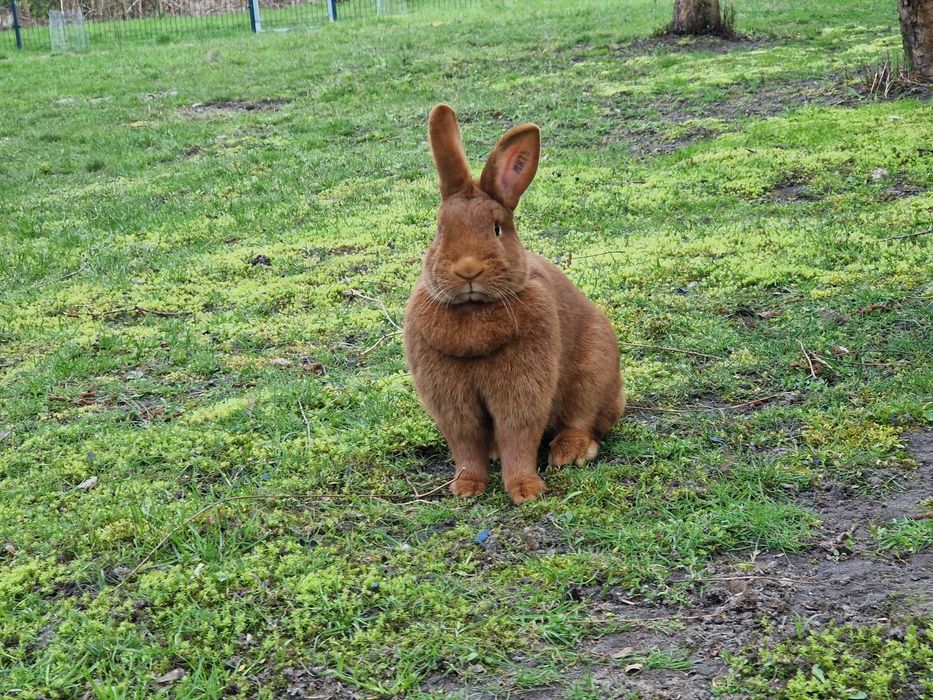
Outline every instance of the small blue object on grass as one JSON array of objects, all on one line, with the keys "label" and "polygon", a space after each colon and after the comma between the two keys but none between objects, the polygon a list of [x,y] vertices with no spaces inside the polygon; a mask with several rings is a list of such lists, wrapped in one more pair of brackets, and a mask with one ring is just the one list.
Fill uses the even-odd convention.
[{"label": "small blue object on grass", "polygon": [[484,546],[491,537],[491,533],[488,529],[484,529],[477,534],[475,538],[476,543],[480,545],[480,546]]},{"label": "small blue object on grass", "polygon": [[710,437],[709,440],[711,443],[718,444],[725,444],[725,440],[721,438],[715,437]]},{"label": "small blue object on grass", "polygon": [[380,588],[380,583],[378,582],[374,582],[369,585],[369,590],[374,591],[378,591]]}]

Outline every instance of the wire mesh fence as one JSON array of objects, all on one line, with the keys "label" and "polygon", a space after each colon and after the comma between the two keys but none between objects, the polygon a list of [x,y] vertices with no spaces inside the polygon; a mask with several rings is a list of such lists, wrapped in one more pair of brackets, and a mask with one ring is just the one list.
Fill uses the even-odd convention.
[{"label": "wire mesh fence", "polygon": [[145,42],[164,43],[201,37],[230,35],[266,31],[288,31],[319,26],[330,21],[366,19],[372,17],[406,14],[428,8],[455,9],[475,4],[482,0],[0,0],[0,49],[78,51],[93,47],[119,46],[125,43]]}]

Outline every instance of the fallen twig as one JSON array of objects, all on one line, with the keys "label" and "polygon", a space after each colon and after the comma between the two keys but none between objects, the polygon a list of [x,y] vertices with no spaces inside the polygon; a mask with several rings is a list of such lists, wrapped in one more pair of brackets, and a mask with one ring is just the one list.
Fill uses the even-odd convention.
[{"label": "fallen twig", "polygon": [[780,393],[758,398],[738,404],[719,407],[702,405],[687,406],[683,408],[668,408],[647,406],[633,403],[628,404],[628,408],[638,410],[652,412],[666,412],[684,414],[698,412],[718,412],[722,413],[726,411],[735,410],[764,403],[773,399],[793,393],[794,392],[782,392]]},{"label": "fallen twig", "polygon": [[738,575],[740,576],[702,577],[685,579],[686,582],[700,582],[707,583],[712,582],[733,581],[769,580],[793,583],[808,583],[806,579],[793,578],[781,576],[759,575]]},{"label": "fallen twig", "polygon": [[723,360],[724,358],[720,356],[697,352],[695,351],[664,346],[636,343],[624,342],[620,344],[625,346],[659,350],[669,352],[685,354],[689,355],[718,360]]},{"label": "fallen twig", "polygon": [[426,498],[449,486],[459,479],[460,475],[464,472],[461,468],[451,480],[424,493],[419,493],[417,489],[412,482],[408,479],[407,474],[404,478],[411,488],[416,498],[408,503],[416,502]]},{"label": "fallen twig", "polygon": [[152,315],[160,317],[171,317],[188,315],[192,312],[184,311],[173,312],[154,309],[150,309],[137,305],[134,308],[137,312],[143,315]]},{"label": "fallen twig", "polygon": [[734,410],[748,406],[754,406],[788,394],[794,392],[783,392],[755,399],[738,404],[729,406],[727,409]]},{"label": "fallen twig", "polygon": [[811,377],[814,379],[817,379],[817,375],[809,353],[806,349],[801,340],[798,338],[798,343],[803,353],[809,367]]},{"label": "fallen twig", "polygon": [[375,343],[361,351],[359,355],[360,357],[364,357],[392,338],[403,333],[401,329],[381,336]]},{"label": "fallen twig", "polygon": [[933,513],[926,513],[913,515],[908,516],[908,519],[916,521],[920,521],[924,520],[933,519]]},{"label": "fallen twig", "polygon": [[626,622],[637,623],[668,622],[674,622],[682,620],[686,620],[709,619],[726,615],[727,611],[721,610],[716,612],[696,615],[682,616],[673,616],[650,618],[641,618],[625,620]]},{"label": "fallen twig", "polygon": [[659,412],[683,414],[708,410],[705,408],[698,408],[694,409],[686,408],[681,409],[658,407],[646,406],[627,402],[626,409],[651,412]]},{"label": "fallen twig", "polygon": [[306,428],[306,432],[308,441],[308,449],[310,449],[312,441],[311,428],[305,411],[301,400],[299,397],[298,402],[299,408]]},{"label": "fallen twig", "polygon": [[[174,312],[148,308],[137,305],[133,306],[98,312],[89,311],[87,315],[94,319],[125,314],[130,314],[135,313],[141,315],[151,315],[159,317],[173,317],[190,315],[193,312],[187,311],[182,311]],[[69,309],[64,315],[71,317],[80,317],[80,315],[75,309]]]},{"label": "fallen twig", "polygon": [[607,255],[624,254],[627,252],[626,251],[616,250],[611,250],[591,254],[575,256],[571,253],[568,256],[568,268],[574,259],[578,260],[591,258],[603,256]]},{"label": "fallen twig", "polygon": [[368,296],[358,290],[350,288],[344,292],[344,296],[348,298],[359,298],[378,304],[381,308],[388,321],[397,329],[400,331],[402,330],[401,326],[391,317],[384,302],[376,298]]},{"label": "fallen twig", "polygon": [[59,282],[68,280],[76,276],[86,269],[84,265],[75,270],[71,272],[67,273],[52,281],[53,282]]},{"label": "fallen twig", "polygon": [[933,227],[927,229],[922,231],[899,235],[886,238],[880,239],[880,242],[884,242],[909,238],[926,235],[933,233]]}]

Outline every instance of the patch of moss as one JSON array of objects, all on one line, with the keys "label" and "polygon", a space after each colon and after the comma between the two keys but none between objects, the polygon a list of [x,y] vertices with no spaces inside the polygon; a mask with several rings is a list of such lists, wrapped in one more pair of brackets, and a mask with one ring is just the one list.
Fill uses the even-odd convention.
[{"label": "patch of moss", "polygon": [[800,639],[778,644],[772,648],[764,647],[751,657],[733,660],[732,676],[719,689],[725,692],[742,693],[743,697],[756,698],[859,700],[872,699],[887,700],[902,697],[926,697],[933,693],[933,682],[929,672],[933,665],[933,631],[926,625],[910,625],[897,628],[881,626],[833,626]]}]

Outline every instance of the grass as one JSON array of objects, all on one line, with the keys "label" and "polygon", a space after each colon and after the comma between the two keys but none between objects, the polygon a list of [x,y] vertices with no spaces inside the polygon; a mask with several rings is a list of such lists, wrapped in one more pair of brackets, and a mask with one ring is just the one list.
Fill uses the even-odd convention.
[{"label": "grass", "polygon": [[[570,698],[599,696],[582,649],[615,626],[580,589],[623,588],[629,597],[684,601],[672,573],[697,573],[721,553],[746,549],[798,551],[812,546],[817,519],[792,499],[793,490],[830,478],[862,485],[878,469],[910,471],[901,434],[931,421],[931,236],[885,240],[926,228],[933,217],[933,161],[925,149],[933,109],[928,102],[863,100],[841,79],[899,44],[895,12],[884,2],[739,3],[737,28],[757,38],[723,53],[690,43],[633,47],[670,18],[664,3],[532,0],[323,28],[317,32],[236,37],[70,55],[8,54],[0,62],[5,114],[0,130],[0,543],[9,545],[0,562],[0,695],[20,697],[281,697],[290,684],[329,695],[339,682],[366,696],[415,695],[441,686],[547,687]],[[507,126],[530,119],[542,126],[546,159],[518,214],[526,246],[563,263],[572,279],[607,311],[618,333],[633,412],[612,434],[596,464],[548,474],[549,496],[516,509],[497,482],[483,498],[413,503],[408,477],[422,492],[450,478],[445,444],[412,392],[395,329],[433,229],[436,190],[425,138],[426,114],[438,100],[453,103],[462,118],[467,151],[476,165]],[[878,529],[879,545],[906,555],[931,541],[925,523]],[[330,498],[229,501],[189,521],[202,508],[237,495],[329,493]],[[137,575],[125,577],[169,531],[174,533]],[[774,114],[742,111],[762,99],[775,101]],[[174,668],[186,671],[179,681],[156,682]],[[484,528],[492,533],[488,547],[474,541]]]}]

